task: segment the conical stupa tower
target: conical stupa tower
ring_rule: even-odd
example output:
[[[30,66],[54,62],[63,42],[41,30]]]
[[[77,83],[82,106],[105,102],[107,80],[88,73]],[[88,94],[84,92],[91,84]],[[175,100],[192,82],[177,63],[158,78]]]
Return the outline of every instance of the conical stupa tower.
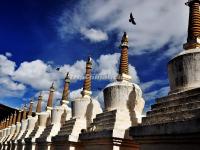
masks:
[[[133,98],[132,101],[139,100],[137,104],[141,103],[141,109],[138,109],[137,115],[135,116],[135,120],[136,118],[141,119],[141,116],[140,116],[142,112],[144,104],[144,101],[142,97],[142,92],[139,86],[131,82],[132,77],[129,75],[129,71],[128,52],[128,47],[129,49],[128,40],[128,36],[126,32],[125,31],[122,37],[120,45],[121,51],[120,61],[118,74],[117,78],[117,82],[112,83],[106,86],[106,87],[104,90],[104,97],[105,109],[111,111],[109,110],[122,109],[127,110],[127,105],[128,107],[127,101],[129,100],[129,96],[130,92],[132,92],[133,88],[135,91],[137,88],[138,98],[137,100],[137,98],[134,100],[134,97],[131,98]],[[134,122],[137,124],[139,121]],[[132,107],[136,107],[134,106],[129,106]]]
[[[125,80],[131,80],[131,76],[129,75],[129,71],[128,56],[128,36],[126,32],[124,32],[124,34],[122,38],[120,46],[121,50],[120,64],[119,67],[119,74],[117,78],[118,81]]]
[[[66,74],[63,92],[61,101],[59,106],[55,106],[52,111],[51,120],[51,124],[46,127],[43,132],[40,136],[40,137],[36,139],[36,142],[38,146],[38,149],[50,149],[52,145],[51,144],[52,140],[51,142],[53,136],[57,135],[60,130],[60,128],[65,122],[71,118],[71,110],[67,105],[68,103],[69,87],[70,82],[69,73]]]
[[[88,96],[90,97],[91,93],[91,73],[92,65],[92,61],[91,57],[88,57],[88,59],[86,63],[86,69],[85,78],[83,86],[83,91],[81,93],[83,97]]]
[[[15,125],[16,124],[17,114],[15,110],[13,121],[12,124]]]
[[[54,84],[54,82],[53,82],[50,88],[49,93],[49,97],[48,98],[46,110],[49,111],[51,111],[53,108],[53,101],[55,89]]]
[[[5,132],[5,120],[2,120],[1,125],[2,130],[1,128],[1,133],[0,142],[1,142],[4,136]]]
[[[26,104],[23,109],[22,120],[26,120],[27,116],[27,111]]]
[[[28,118],[32,117],[33,104],[33,100],[31,98],[30,102],[28,115]]]
[[[40,92],[40,94],[38,98],[38,102],[36,108],[36,114],[39,114],[42,110],[42,92]]]
[[[104,97],[104,101],[105,107],[103,112],[96,115],[92,122],[85,132],[80,135],[80,139],[84,145],[85,149],[95,150],[96,149],[107,149],[111,150],[120,149],[131,149],[135,147],[134,142],[130,142],[130,137],[126,134],[132,125],[138,125],[141,121],[141,116],[144,106],[144,101],[142,97],[142,92],[139,86],[131,82],[131,76],[129,75],[128,52],[128,37],[125,31],[121,41],[120,47],[121,49],[121,53],[119,69],[117,80],[112,83],[108,84],[103,91]],[[128,145],[123,145],[123,141],[124,143],[131,143]],[[115,145],[114,143],[117,139],[117,144]]]
[[[200,5],[200,1],[198,0],[191,0],[185,4],[188,6],[189,6],[189,17],[188,34],[187,43],[183,45],[184,49],[188,50],[191,49],[200,48],[200,21],[199,23],[200,17],[200,8],[199,10]]]
[[[0,123],[0,141],[3,136],[3,130],[4,128],[3,123],[3,119]]]
[[[6,121],[6,128],[8,128],[9,124],[9,116]]]
[[[33,117],[32,115],[33,107],[33,99],[31,99],[30,102],[28,114],[27,123],[27,129],[26,127],[25,131],[19,140],[17,142],[19,143],[17,144],[19,148],[20,146],[22,150],[23,149],[25,148],[25,139],[28,138],[33,131],[33,130],[37,128],[38,122],[37,124],[38,118],[38,113],[35,114],[37,115]]]
[[[65,121],[65,122],[56,136],[52,138],[52,141],[55,149],[75,149],[74,143],[78,142],[79,136],[81,132],[81,130],[86,130],[89,124],[96,114],[102,112],[100,105],[97,100],[91,98],[91,93],[92,95],[91,88],[91,78],[92,60],[89,56],[86,62],[86,69],[85,78],[83,82],[83,89],[81,93],[81,97],[79,97],[75,98],[72,102],[72,116],[69,120]],[[66,146],[65,141],[69,142]]]
[[[200,1],[198,0],[191,0],[185,5],[188,5],[190,10],[188,29],[188,33],[187,42],[184,46],[184,50],[171,60],[168,64],[168,69],[170,88],[170,94],[181,92],[192,89],[200,87],[200,62],[199,64],[200,56],[200,5]]]
[[[8,126],[9,128],[9,117],[7,117],[4,121],[4,125],[3,136],[0,140],[0,143],[2,143],[7,139],[8,135],[9,130],[8,132],[9,129]]]
[[[142,118],[142,124],[137,127],[132,127],[130,131],[130,135],[140,144],[141,150],[145,149],[162,150],[170,150],[174,149],[179,150],[185,150],[189,149],[198,150],[200,146],[199,142],[200,124],[200,103],[199,99],[200,95],[200,0],[189,0],[186,4],[189,8],[189,17],[188,32],[187,43],[183,45],[184,50],[177,55],[168,62],[168,71],[169,79],[170,91],[168,95],[155,100],[155,104],[151,105],[151,110],[146,113],[146,117]]]
[[[21,120],[21,115],[22,111],[20,110],[18,111],[17,122],[19,122],[20,124]]]
[[[28,124],[27,113],[27,109],[25,104],[24,106],[22,116],[21,125],[19,133],[15,140],[17,140],[15,142],[16,144],[18,140],[21,139],[21,138],[26,131]]]
[[[21,113],[22,115],[22,111],[20,108],[18,111],[16,123],[16,129],[14,134],[12,138],[12,140],[16,140],[15,139],[19,133],[20,132],[21,124],[21,118],[22,120],[21,116],[22,117]]]
[[[11,116],[10,116],[8,117],[7,117],[5,125],[4,134],[4,135],[0,142],[1,143],[4,145],[4,143],[9,136],[10,132],[10,124]]]
[[[35,139],[38,138],[45,128],[46,126],[47,119],[49,116],[50,112],[42,112],[42,93],[41,91],[38,97],[36,109],[36,116],[29,118],[29,124],[27,129],[27,133],[23,140],[21,142],[22,146],[20,147],[27,149],[35,149]]]
[[[66,104],[68,103],[69,89],[70,80],[69,75],[69,71],[66,75],[65,80],[63,92],[62,96],[61,105]]]
[[[12,124],[13,119],[13,115],[12,113],[9,119],[9,126],[13,125]]]
[[[0,130],[2,130],[3,126],[3,121],[1,121],[0,124]]]
[[[92,61],[91,57],[88,57],[87,61],[86,62],[86,69],[85,78],[83,82],[83,90],[81,92],[82,97],[81,98],[77,98],[73,101],[72,102],[72,117],[79,118],[85,118],[86,113],[88,104],[90,103],[91,95],[92,94],[91,89],[91,73],[92,65]]]
[[[16,132],[17,132],[16,125],[16,121],[17,117],[16,119],[17,115],[15,110],[15,114],[14,112],[13,116],[12,120],[11,118],[12,122],[10,122],[10,133],[8,137],[4,143],[4,145],[5,149],[9,149],[11,146],[11,139],[14,137]]]

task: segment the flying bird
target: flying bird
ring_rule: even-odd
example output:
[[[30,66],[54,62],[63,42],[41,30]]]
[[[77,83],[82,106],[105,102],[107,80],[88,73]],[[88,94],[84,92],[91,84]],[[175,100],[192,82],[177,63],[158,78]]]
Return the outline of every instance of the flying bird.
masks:
[[[59,71],[60,71],[60,67],[57,67],[56,70]]]
[[[133,13],[130,13],[130,17],[129,22],[130,22],[134,25],[136,25],[136,23],[134,19],[135,19],[132,14]]]

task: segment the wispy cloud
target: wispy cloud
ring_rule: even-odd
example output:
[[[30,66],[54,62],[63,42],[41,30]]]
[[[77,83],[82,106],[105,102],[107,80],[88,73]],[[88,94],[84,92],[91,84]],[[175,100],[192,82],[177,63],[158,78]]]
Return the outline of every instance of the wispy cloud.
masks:
[[[108,40],[108,36],[107,33],[104,32],[100,30],[92,28],[91,29],[83,28],[81,29],[81,33],[84,37],[84,38],[88,39],[92,42],[99,42],[103,41]]]
[[[151,105],[153,101],[157,98],[164,97],[162,96],[167,96],[170,89],[168,84],[168,80],[151,80],[153,81],[144,82],[146,83],[141,83],[140,85],[143,91],[143,96],[146,102],[145,105],[144,112],[146,112],[150,110],[151,109]]]
[[[25,92],[25,90],[11,90],[7,89],[3,86],[0,86],[0,100],[2,101],[6,101],[6,98],[10,97],[13,98],[18,98],[23,97],[23,96]]]
[[[25,88],[24,84],[19,83],[12,81],[13,80],[9,77],[1,77],[0,80],[0,85],[9,90],[13,90],[13,91],[17,90],[21,91],[19,90],[24,90],[26,87]]]
[[[167,95],[169,91],[169,86],[165,86],[167,87],[163,87],[158,90],[153,91],[146,93],[144,93],[144,97],[145,101],[156,100],[154,99],[159,98]]]
[[[5,56],[10,57],[12,57],[12,53],[8,52],[7,53],[6,51]]]
[[[168,80],[167,79],[165,80],[154,80],[143,83],[140,84],[141,87],[144,92],[148,91],[150,89],[154,86],[159,86],[157,85],[161,86],[166,85],[168,84]]]
[[[159,50],[164,45],[168,43],[175,45],[179,44],[186,40],[185,36],[187,31],[187,24],[188,8],[184,4],[185,0],[174,1],[174,0],[161,0],[146,1],[136,0],[132,1],[128,0],[110,0],[106,1],[90,0],[81,0],[75,7],[71,9],[66,9],[63,14],[59,19],[59,26],[57,27],[58,31],[63,38],[67,38],[69,36],[73,37],[73,34],[81,33],[81,29],[85,28],[89,29],[93,28],[94,30],[98,29],[108,33],[117,32],[120,40],[122,32],[126,31],[129,35],[130,51],[131,54],[141,55],[141,54],[154,52]],[[133,12],[138,26],[134,26],[128,22],[130,12],[134,11]],[[170,55],[180,50],[178,49],[173,49],[173,53],[171,50],[166,53],[166,56]]]

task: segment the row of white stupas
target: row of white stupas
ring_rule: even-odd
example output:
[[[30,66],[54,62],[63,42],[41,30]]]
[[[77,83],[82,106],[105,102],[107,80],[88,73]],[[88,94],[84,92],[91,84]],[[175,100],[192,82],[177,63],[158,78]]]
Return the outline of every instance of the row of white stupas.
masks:
[[[49,150],[77,150],[116,149],[133,149],[134,145],[137,148],[132,141],[128,133],[129,127],[138,125],[141,121],[141,117],[144,106],[144,101],[142,97],[142,92],[139,86],[131,82],[131,76],[129,76],[128,63],[128,37],[125,32],[121,41],[121,54],[119,70],[119,74],[117,77],[115,82],[107,85],[103,91],[104,93],[104,101],[105,107],[102,112],[99,102],[91,97],[91,73],[92,65],[91,58],[88,58],[86,65],[86,72],[81,97],[74,99],[71,103],[71,108],[68,107],[68,100],[70,79],[68,73],[65,79],[64,89],[60,106],[53,107],[54,85],[51,86],[48,100],[45,112],[41,112],[42,95],[39,96],[35,114],[32,116],[33,102],[30,102],[29,111],[27,116],[26,108],[12,115],[6,120],[1,123],[0,138],[0,149],[3,150]]]

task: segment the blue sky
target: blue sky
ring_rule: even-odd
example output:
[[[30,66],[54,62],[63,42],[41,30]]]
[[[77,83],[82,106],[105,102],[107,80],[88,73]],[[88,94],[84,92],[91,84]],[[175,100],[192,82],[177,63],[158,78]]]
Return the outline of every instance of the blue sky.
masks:
[[[173,1],[175,0],[142,0],[101,0],[81,0],[77,1],[69,0],[21,0],[17,1],[11,0],[2,0],[0,7],[0,103],[15,107],[20,107],[26,101],[33,97],[37,98],[39,91],[43,91],[45,99],[47,99],[48,89],[54,80],[56,83],[56,89],[55,104],[58,103],[61,96],[64,74],[69,70],[72,76],[83,76],[85,71],[85,61],[88,55],[92,56],[93,60],[93,74],[98,75],[108,75],[113,78],[117,75],[120,49],[119,48],[120,40],[125,30],[129,37],[129,53],[130,73],[133,77],[133,81],[141,86],[146,103],[145,110],[153,103],[155,98],[167,95],[169,89],[167,75],[167,62],[176,54],[182,50],[182,45],[186,40],[188,16],[188,7],[184,6],[185,0]],[[101,90],[112,80],[93,80],[93,97],[97,98],[103,105],[103,98]],[[70,86],[71,92],[71,99],[79,95],[82,84],[82,80],[73,80]],[[131,25],[128,21],[130,12],[133,12],[138,26]],[[60,72],[55,71],[55,67],[61,67]]]

